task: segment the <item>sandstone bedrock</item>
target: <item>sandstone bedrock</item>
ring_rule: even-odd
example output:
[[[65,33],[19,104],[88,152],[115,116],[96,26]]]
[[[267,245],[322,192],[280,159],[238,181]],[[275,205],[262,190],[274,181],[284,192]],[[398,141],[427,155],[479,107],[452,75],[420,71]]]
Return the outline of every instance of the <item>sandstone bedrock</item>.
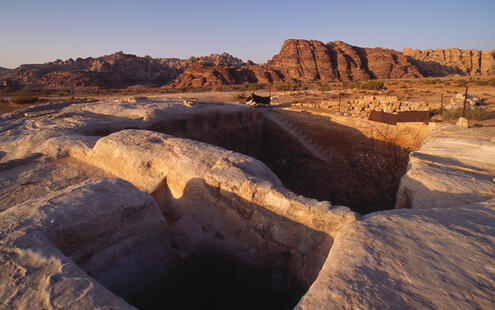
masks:
[[[274,281],[278,285],[290,287],[296,282],[308,289],[295,307],[301,309],[493,309],[495,305],[495,228],[494,173],[495,143],[478,128],[461,129],[455,126],[432,126],[422,146],[412,155],[407,173],[402,180],[398,209],[372,213],[362,217],[345,207],[301,196],[286,189],[276,175],[262,162],[247,155],[182,136],[196,129],[244,132],[245,144],[236,146],[255,152],[257,144],[248,139],[263,118],[255,109],[243,105],[198,103],[188,106],[174,100],[114,98],[95,102],[43,105],[3,116],[0,123],[0,307],[4,309],[134,309],[127,302],[138,287],[153,279],[173,277],[175,268],[185,258],[207,252],[229,257],[253,267],[274,267],[291,276],[289,281]],[[218,121],[209,128],[205,119]]]

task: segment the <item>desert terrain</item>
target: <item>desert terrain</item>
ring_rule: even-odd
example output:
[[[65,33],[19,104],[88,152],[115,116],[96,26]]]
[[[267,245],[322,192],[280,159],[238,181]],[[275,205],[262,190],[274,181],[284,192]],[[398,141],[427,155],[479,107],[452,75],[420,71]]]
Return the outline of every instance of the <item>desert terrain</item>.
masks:
[[[286,40],[279,53],[263,65],[243,61],[226,53],[185,59],[140,57],[120,52],[106,56],[63,60],[0,70],[0,308],[9,309],[369,309],[494,309],[495,297],[495,54],[491,51],[449,49],[396,51],[391,49],[356,47],[340,41]],[[270,98],[270,105],[249,101],[251,93]]]

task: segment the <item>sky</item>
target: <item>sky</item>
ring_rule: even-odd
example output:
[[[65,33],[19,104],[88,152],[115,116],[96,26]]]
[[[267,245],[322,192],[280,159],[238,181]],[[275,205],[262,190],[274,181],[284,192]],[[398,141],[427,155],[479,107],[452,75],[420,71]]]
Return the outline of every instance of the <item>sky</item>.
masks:
[[[325,42],[339,40],[357,46],[390,48],[400,50],[405,47],[424,49],[431,48],[495,49],[495,0],[429,0],[399,0],[391,1],[369,0],[318,1],[314,0],[282,1],[257,0],[243,1],[191,1],[187,0],[175,1],[86,0],[82,1],[60,0],[0,0],[0,67],[13,68],[26,63],[42,63],[55,60],[82,57],[96,57],[120,51],[141,56],[185,58],[227,52],[246,61],[251,60],[257,63],[265,62],[278,52],[284,40],[291,38],[319,40]]]

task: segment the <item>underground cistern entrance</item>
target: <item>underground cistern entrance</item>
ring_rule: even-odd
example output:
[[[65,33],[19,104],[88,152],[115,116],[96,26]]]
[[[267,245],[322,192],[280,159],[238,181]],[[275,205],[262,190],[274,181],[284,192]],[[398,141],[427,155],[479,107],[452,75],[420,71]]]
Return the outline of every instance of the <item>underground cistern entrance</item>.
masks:
[[[158,203],[166,219],[171,242],[177,257],[163,275],[156,274],[143,285],[112,288],[111,284],[103,284],[130,303],[141,309],[167,308],[172,309],[292,309],[316,278],[332,245],[333,239],[329,234],[292,221],[231,193],[225,193],[192,178],[185,186],[181,197],[175,197],[168,181],[152,194]],[[368,126],[367,122],[359,122],[356,127],[318,115],[295,111],[271,110],[261,111],[252,109],[245,112],[199,114],[162,122],[156,122],[144,129],[179,137],[197,140],[254,157],[266,164],[278,177],[285,187],[297,194],[350,207],[354,211],[362,214],[393,208],[400,179],[406,169],[409,152],[421,142],[423,133],[421,128],[397,128],[386,125]],[[101,281],[97,273],[89,275]]]
[[[406,170],[410,152],[419,147],[428,129],[423,123],[391,125],[342,117],[332,117],[294,110],[262,109],[227,114],[213,113],[209,115],[202,114],[169,122],[157,122],[148,129],[204,142],[258,158],[269,167],[280,179],[287,188],[298,194],[315,199],[329,201],[336,205],[344,205],[361,214],[394,208],[396,196],[400,180]]]

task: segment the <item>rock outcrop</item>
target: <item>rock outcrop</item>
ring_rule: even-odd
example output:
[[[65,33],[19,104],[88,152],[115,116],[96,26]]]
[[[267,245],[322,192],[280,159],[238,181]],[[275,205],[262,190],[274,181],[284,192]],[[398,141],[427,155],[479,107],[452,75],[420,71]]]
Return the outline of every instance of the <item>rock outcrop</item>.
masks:
[[[123,296],[130,294],[145,281],[158,277],[166,276],[168,267],[175,258],[167,231],[167,224],[152,197],[138,190],[129,183],[118,179],[92,179],[41,198],[30,200],[0,213],[0,292],[0,302],[3,309],[135,309],[107,289]]]
[[[43,210],[59,205],[56,197],[65,197],[59,208],[66,210],[41,215],[47,227],[54,225],[66,233],[67,240],[58,233],[45,242],[36,235],[32,238],[44,252],[59,251],[56,258],[71,266],[56,285],[65,289],[59,293],[66,297],[67,307],[98,308],[101,303],[114,308],[125,308],[125,304],[105,290],[102,284],[127,300],[132,293],[128,283],[139,283],[143,277],[165,275],[169,268],[176,270],[172,252],[168,259],[169,239],[165,238],[161,247],[153,246],[158,253],[149,253],[146,247],[165,231],[172,236],[173,250],[183,258],[208,253],[230,258],[256,268],[271,268],[277,270],[270,279],[277,282],[277,288],[307,287],[314,280],[339,229],[357,220],[357,216],[347,208],[334,206],[329,203],[299,196],[285,189],[276,176],[262,163],[248,156],[199,142],[155,132],[139,130],[121,130],[130,127],[152,128],[190,136],[200,127],[211,134],[215,129],[224,130],[224,134],[212,133],[219,138],[233,133],[224,126],[239,126],[245,136],[239,139],[245,149],[249,148],[249,136],[256,133],[256,114],[244,116],[238,112],[255,111],[247,106],[198,104],[186,107],[173,101],[134,100],[94,104],[60,105],[58,110],[38,110],[36,115],[26,111],[9,115],[2,121],[0,145],[0,182],[8,187],[4,191],[16,192],[25,198],[30,192],[16,190],[25,186],[34,190],[45,185],[43,175],[52,180],[52,174],[62,174],[57,182],[58,191],[40,191],[41,197],[28,200],[22,198],[10,199],[8,193],[2,194],[0,217],[7,226],[0,233],[16,236],[22,229],[5,220],[2,215],[30,223],[31,219],[18,211],[36,209],[38,200]],[[48,276],[55,271],[38,269],[36,276],[21,283],[12,283],[16,270],[8,264],[1,264],[1,284],[10,295],[0,295],[0,302],[14,309],[40,302],[48,310],[57,306],[43,294],[24,288],[38,286],[42,275]],[[108,182],[115,185],[94,185],[94,177],[115,176],[128,180],[141,190],[153,195],[159,206],[149,203],[150,197],[122,180]],[[151,234],[149,242],[120,238],[117,221],[135,236]],[[87,245],[78,239],[80,229],[91,230],[85,236],[97,246],[101,237],[106,243],[102,249],[86,249]],[[142,255],[161,261],[163,270],[153,266],[155,261],[148,262]],[[16,261],[17,264],[29,270],[35,262]],[[10,263],[8,254],[0,246],[0,258]],[[146,272],[135,274],[138,269],[131,266],[139,261]],[[208,110],[214,117],[214,121],[207,122]],[[98,281],[90,280],[77,266]],[[135,201],[142,201],[145,207],[134,206]],[[246,130],[248,120],[255,131]],[[112,209],[112,215],[105,215],[105,208]],[[64,225],[58,224],[59,216],[64,218]],[[63,164],[72,165],[71,169],[62,169]],[[47,174],[50,167],[57,170]],[[19,291],[15,299],[10,296]],[[117,259],[116,254],[127,259]],[[86,178],[92,179],[79,185]],[[136,276],[136,281],[127,278]],[[136,288],[147,286],[136,284]],[[132,219],[132,225],[125,222]]]
[[[315,40],[286,40],[279,53],[272,58],[267,64],[271,67],[280,71],[286,80],[314,81],[318,80],[327,81],[336,80],[345,81],[352,80],[400,78],[413,78],[422,76],[418,69],[401,53],[393,50],[378,48],[363,48],[352,46],[340,41],[323,43]]]
[[[372,213],[361,218],[347,208],[301,196],[289,191],[266,165],[252,157],[186,138],[198,133],[208,135],[204,139],[244,150],[257,149],[250,139],[258,133],[259,113],[244,105],[215,104],[182,106],[181,101],[152,99],[120,100],[42,105],[3,116],[0,123],[0,305],[6,309],[134,309],[120,297],[130,301],[149,287],[149,280],[174,279],[183,259],[206,252],[233,258],[250,266],[271,268],[265,281],[279,292],[281,288],[292,287],[294,278],[306,288],[313,282],[296,309],[366,309],[371,308],[494,309],[495,251],[495,203],[493,199],[494,147],[493,136],[479,128],[464,130],[442,127],[430,132],[429,140],[414,154],[402,187],[408,194],[411,209],[390,210]],[[187,282],[187,298],[196,298]],[[168,289],[160,289],[158,296],[168,293]],[[38,196],[30,195],[43,187]],[[10,198],[8,192],[22,197]],[[255,286],[267,284],[256,280]]]
[[[493,159],[495,155],[495,143],[491,142],[491,136],[483,136],[479,128],[472,128],[468,131],[452,126],[442,127],[432,130],[427,139],[419,149],[411,154],[407,173],[402,177],[397,196],[396,208],[427,208],[456,207],[486,200],[495,197],[495,165]]]
[[[472,75],[491,75],[495,74],[495,50],[465,50],[456,48],[444,49],[431,49],[423,50],[406,48],[401,52],[409,58],[411,62],[417,66],[425,76],[443,76],[451,74]]]
[[[173,82],[173,86],[177,88],[188,87],[203,87],[219,85],[234,84],[255,82],[250,76],[242,75],[242,71],[238,68],[233,66],[224,66],[205,63],[195,63],[188,66],[186,70]]]
[[[342,230],[337,237],[325,264],[316,280],[296,308],[297,310],[354,309],[493,309],[495,305],[493,289],[495,285],[495,254],[493,248],[495,241],[495,200],[460,207],[441,208],[425,210],[399,210],[383,212],[368,215],[361,221]]]
[[[126,130],[116,133],[99,140],[91,152],[84,154],[80,158],[132,183],[142,190],[152,194],[159,203],[169,223],[173,241],[181,253],[196,254],[206,247],[249,264],[276,265],[280,263],[272,259],[286,252],[291,254],[286,262],[289,266],[288,271],[307,286],[314,280],[323,261],[325,250],[331,246],[332,237],[345,224],[355,221],[355,217],[348,210],[332,207],[326,202],[321,202],[297,196],[283,188],[281,182],[264,164],[250,157],[196,142],[147,131]]]
[[[174,88],[191,87],[204,87],[222,85],[226,85],[252,83],[270,83],[283,81],[285,79],[280,72],[269,67],[251,64],[241,65],[243,66],[219,65],[204,63],[193,63],[187,67],[187,68],[181,75],[176,78],[172,84]]]

